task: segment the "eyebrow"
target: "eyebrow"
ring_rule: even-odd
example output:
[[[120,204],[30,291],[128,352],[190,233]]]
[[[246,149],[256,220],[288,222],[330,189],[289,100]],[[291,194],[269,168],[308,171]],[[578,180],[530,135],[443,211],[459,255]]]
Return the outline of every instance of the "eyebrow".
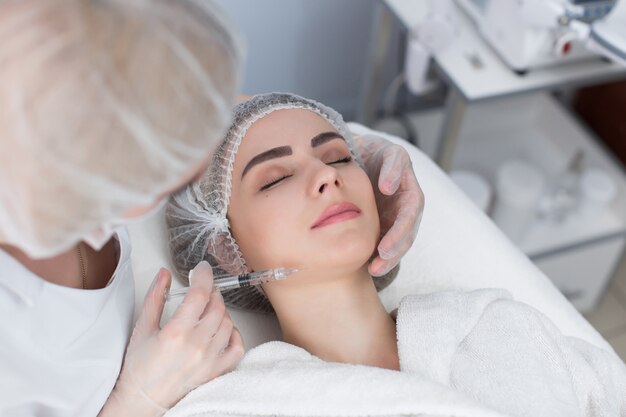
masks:
[[[328,131],[330,132],[324,132],[317,135],[311,139],[311,147],[313,148],[317,147],[334,139],[340,139],[345,141],[344,137],[338,133],[333,131]]]
[[[281,146],[263,152],[251,159],[245,167],[242,173],[241,178],[254,166],[269,160],[290,155],[293,153],[291,146]],[[346,140],[343,136],[336,132],[328,131],[330,132],[323,132],[315,136],[311,140],[311,147],[314,148],[322,145],[332,140],[337,139]]]
[[[243,170],[241,178],[253,167],[256,165],[271,159],[287,156],[293,154],[292,150],[290,146],[282,146],[280,147],[276,147],[261,153],[251,159]]]

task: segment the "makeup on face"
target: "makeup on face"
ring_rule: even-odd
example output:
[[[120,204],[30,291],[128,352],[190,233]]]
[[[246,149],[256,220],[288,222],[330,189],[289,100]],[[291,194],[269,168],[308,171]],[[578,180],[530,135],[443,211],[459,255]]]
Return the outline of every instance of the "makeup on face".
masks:
[[[311,226],[312,230],[353,219],[361,216],[361,209],[354,204],[348,201],[336,202],[328,206]],[[243,170],[242,177],[255,166],[274,159],[293,155],[293,149],[289,146],[279,146],[260,153],[250,160]],[[310,141],[311,148],[316,148],[334,140],[341,139],[345,144],[345,139],[336,132],[329,131],[317,134]],[[293,175],[278,171],[275,175],[268,175],[269,179],[264,181],[259,190],[260,191],[266,191],[283,180]],[[325,163],[330,165],[353,161],[348,149],[341,149],[342,156],[337,159],[336,152],[329,151],[332,156],[331,161]],[[348,152],[348,156],[343,156],[344,152]]]
[[[242,172],[241,178],[243,179],[247,172],[251,170],[255,166],[264,162],[274,159],[292,155],[294,150],[289,146],[282,146],[280,147],[272,148],[257,155],[248,162]],[[328,131],[330,132],[323,132],[315,136],[311,140],[311,148],[316,148],[332,140],[339,139],[345,142],[345,138],[336,132]]]
[[[352,162],[353,158],[348,148],[344,138],[336,132],[324,132],[314,136],[310,141],[312,150],[334,140],[342,140],[343,145],[329,146],[320,159],[327,165],[337,165]],[[264,192],[283,182],[294,175],[296,168],[281,164],[275,164],[253,177],[253,181],[257,181],[256,188],[258,192]],[[242,181],[245,174],[256,166],[272,160],[293,155],[293,150],[291,146],[279,146],[260,153],[250,160],[243,170]]]
[[[355,204],[348,202],[343,202],[338,204],[334,204],[325,209],[315,222],[312,224],[311,229],[316,229],[357,218],[361,215],[361,210]]]
[[[307,110],[299,109],[275,112],[258,121],[248,130],[239,147],[235,158],[229,214],[233,234],[248,265],[255,270],[262,270],[275,265],[298,265],[306,257],[306,268],[324,269],[330,264],[341,266],[364,264],[374,250],[379,234],[379,223],[371,184],[366,173],[357,162],[348,134],[342,135],[320,116]]]

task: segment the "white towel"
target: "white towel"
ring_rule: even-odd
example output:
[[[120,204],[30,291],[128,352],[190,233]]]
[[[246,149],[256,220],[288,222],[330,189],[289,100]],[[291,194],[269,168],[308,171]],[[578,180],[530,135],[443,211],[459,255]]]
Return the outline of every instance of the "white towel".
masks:
[[[398,345],[401,367],[404,372],[414,373],[457,389],[489,407],[514,416],[542,417],[607,416],[626,416],[626,365],[612,352],[605,351],[580,339],[565,336],[539,311],[525,304],[514,301],[506,290],[484,289],[470,292],[452,291],[406,297],[401,303],[397,317]]]
[[[235,371],[214,380],[193,391],[168,413],[167,417],[214,416],[463,416],[593,417],[626,416],[626,366],[614,353],[605,351],[582,340],[565,336],[541,313],[528,305],[513,301],[508,291],[487,289],[469,292],[451,291],[405,297],[400,305],[397,320],[398,349],[401,372],[363,366],[325,362],[302,349],[283,342],[266,343],[248,352]]]
[[[268,342],[248,352],[235,371],[214,380],[196,389],[165,415],[169,417],[218,416],[379,416],[500,417],[506,415],[492,411],[454,390],[417,375],[371,367],[325,362],[302,349],[282,342]]]

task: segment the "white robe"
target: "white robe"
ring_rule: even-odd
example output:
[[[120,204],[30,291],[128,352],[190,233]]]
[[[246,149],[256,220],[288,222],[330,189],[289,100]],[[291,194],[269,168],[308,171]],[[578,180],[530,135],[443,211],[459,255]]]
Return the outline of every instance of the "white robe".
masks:
[[[169,412],[167,417],[317,416],[388,417],[392,416],[483,417],[507,416],[526,417],[626,417],[626,367],[619,357],[579,339],[565,336],[541,313],[528,305],[514,301],[506,290],[485,289],[469,292],[451,291],[405,297],[400,304],[397,322],[398,349],[401,372],[358,365],[325,362],[300,348],[283,342],[269,342],[250,351],[235,370],[196,389]]]
[[[607,416],[626,416],[626,365],[614,352],[608,352],[580,339],[566,336],[543,314],[531,306],[513,300],[508,291],[499,289],[483,289],[470,292],[450,291],[406,297],[402,303],[397,316],[398,347],[401,369],[451,387],[495,410],[514,416],[542,417]]]
[[[96,416],[113,388],[119,372],[132,327],[134,300],[134,286],[130,256],[130,242],[126,230],[120,229],[116,235],[120,248],[118,264],[113,276],[105,288],[94,290],[83,290],[56,285],[36,276],[4,251],[0,252],[0,416],[25,417]]]

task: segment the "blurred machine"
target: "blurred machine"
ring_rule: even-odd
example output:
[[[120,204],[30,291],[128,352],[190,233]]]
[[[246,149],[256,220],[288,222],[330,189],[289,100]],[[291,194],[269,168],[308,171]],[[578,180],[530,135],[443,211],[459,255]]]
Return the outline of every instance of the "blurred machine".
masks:
[[[473,19],[486,43],[491,46],[509,67],[520,74],[535,69],[604,56],[626,65],[626,0],[454,0]],[[427,78],[427,69],[431,56],[444,50],[455,38],[455,8],[452,0],[429,0],[429,14],[416,26],[412,28],[405,61],[408,87],[415,95],[428,91],[430,84]]]
[[[474,19],[483,37],[489,44],[512,69],[522,72],[537,68],[597,57],[597,48],[590,47],[591,33],[596,23],[602,22],[616,7],[617,0],[457,0],[458,4]],[[622,27],[626,22],[626,14],[622,18]]]

